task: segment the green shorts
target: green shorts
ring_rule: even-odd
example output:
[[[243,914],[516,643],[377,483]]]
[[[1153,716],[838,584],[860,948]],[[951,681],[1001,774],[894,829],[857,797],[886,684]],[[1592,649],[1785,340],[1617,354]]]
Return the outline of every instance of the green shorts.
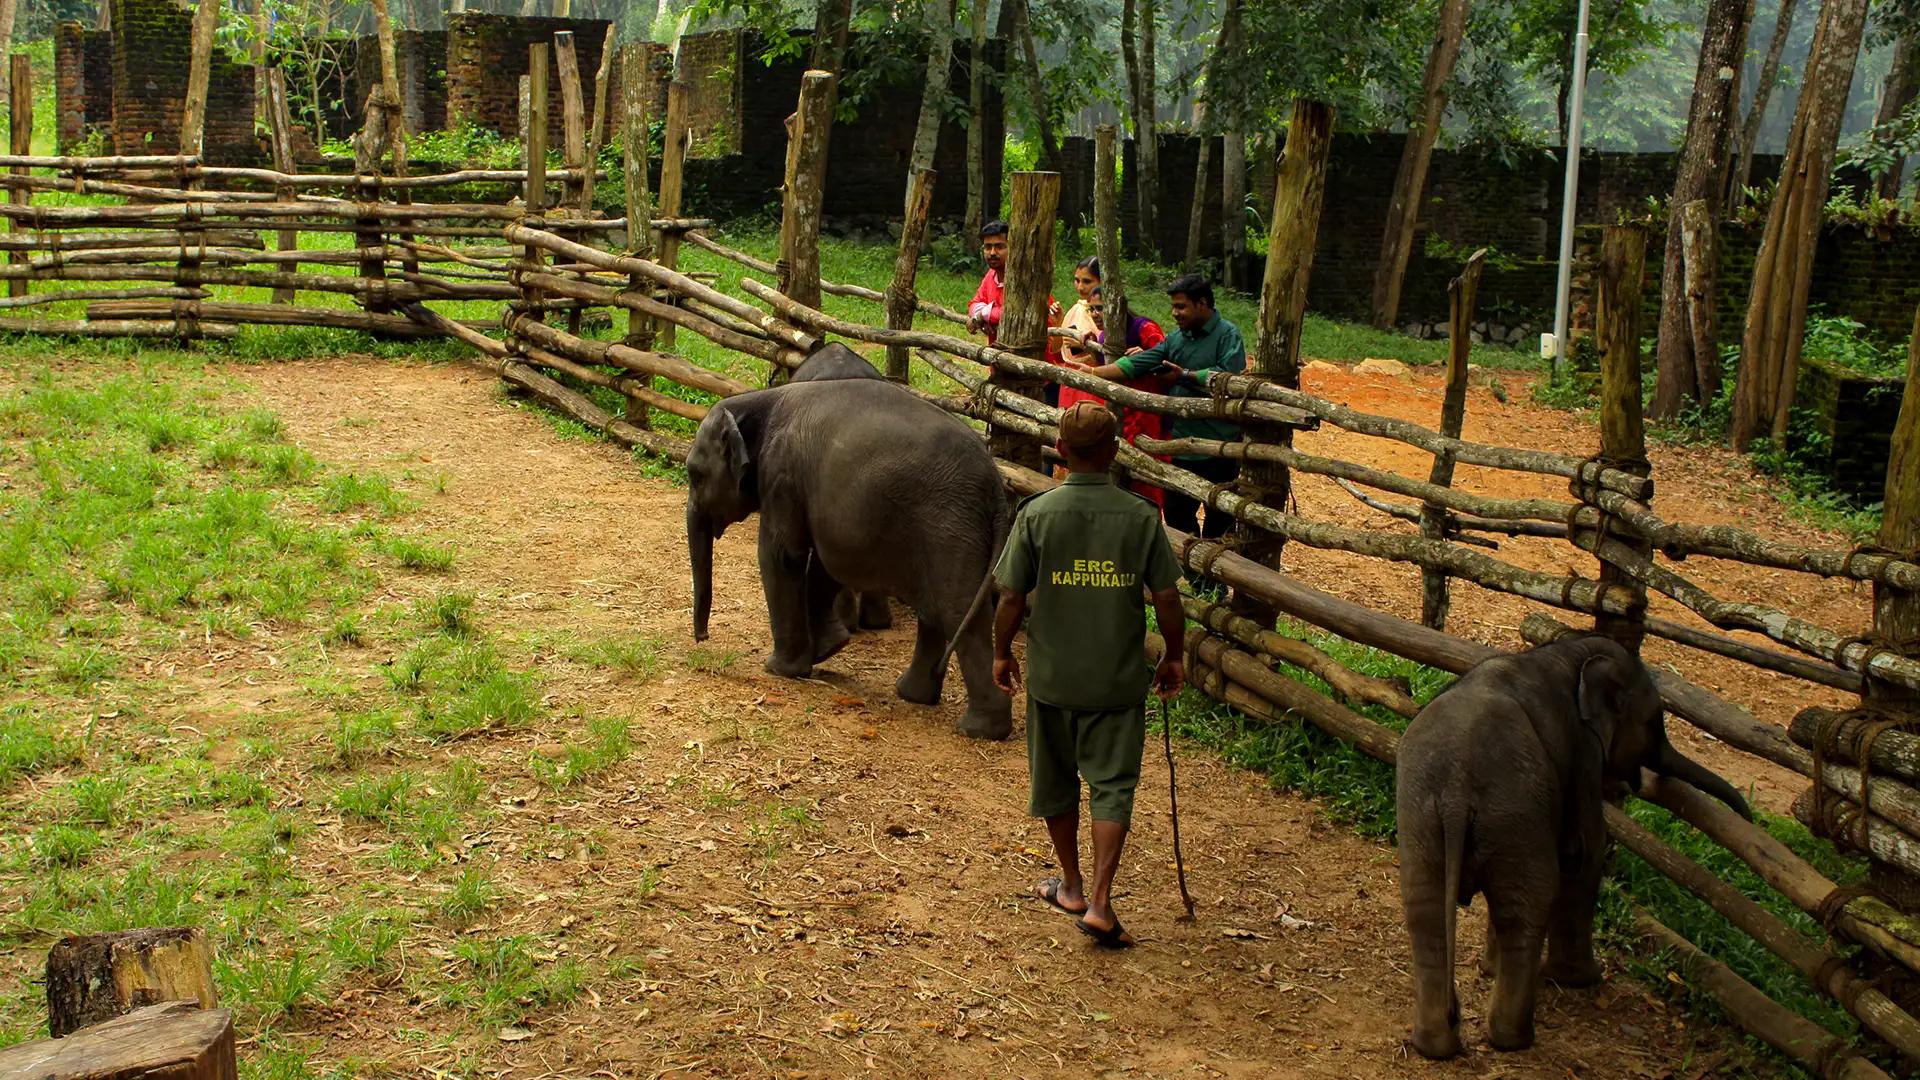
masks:
[[[1090,812],[1094,819],[1130,824],[1135,792],[1139,781],[1145,736],[1145,710],[1141,704],[1110,710],[1078,710],[1051,705],[1028,697],[1027,732],[1030,766],[1030,813],[1039,818],[1053,817],[1076,810],[1079,802],[1079,779],[1084,778],[1089,791]]]

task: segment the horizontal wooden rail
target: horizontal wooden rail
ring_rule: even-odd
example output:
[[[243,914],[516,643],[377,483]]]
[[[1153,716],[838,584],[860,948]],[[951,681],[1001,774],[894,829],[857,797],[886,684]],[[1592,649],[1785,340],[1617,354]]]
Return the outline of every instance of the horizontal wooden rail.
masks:
[[[691,231],[685,234],[685,239],[715,254],[770,276],[776,274],[777,268],[775,264],[719,243],[703,232]],[[832,282],[822,279],[819,284],[822,292],[885,304],[885,294],[881,291],[861,286]],[[917,310],[965,327],[969,321],[965,315],[934,301],[916,296],[915,305]]]

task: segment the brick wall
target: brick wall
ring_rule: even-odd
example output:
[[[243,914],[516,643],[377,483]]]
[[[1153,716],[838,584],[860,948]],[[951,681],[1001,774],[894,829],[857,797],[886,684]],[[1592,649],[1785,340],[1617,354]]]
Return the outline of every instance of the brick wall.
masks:
[[[177,153],[191,51],[191,9],[169,0],[111,0],[112,107],[113,145],[117,154]],[[237,63],[221,48],[213,49],[203,149],[207,160],[220,163],[252,163],[262,157],[253,132],[253,74],[251,66]]]
[[[63,153],[80,141],[89,127],[107,128],[112,122],[112,42],[110,32],[90,29],[78,22],[59,23],[55,31],[55,93],[58,150]]]
[[[594,96],[594,83],[609,22],[602,20],[525,17],[469,12],[448,16],[446,67],[446,124],[469,123],[511,137],[518,133],[518,79],[528,72],[529,45],[551,42],[556,31],[573,31],[585,106],[590,113]],[[563,146],[564,118],[557,65],[549,61],[548,146],[558,149]],[[619,66],[613,67],[608,100],[620,101]]]
[[[409,132],[435,131],[447,128],[447,82],[448,34],[444,31],[395,30],[395,54],[403,106]],[[367,35],[355,40],[344,62],[352,71],[342,109],[347,131],[357,130],[364,122],[365,100],[380,78],[380,53],[377,36]]]
[[[757,212],[778,204],[786,144],[784,121],[796,106],[803,61],[784,61],[768,66],[754,59],[759,50],[751,40],[742,44],[739,84],[741,153],[688,163],[686,209],[691,214],[724,216]],[[919,71],[911,84],[872,88],[852,120],[836,121],[830,141],[824,215],[841,228],[877,228],[900,216],[921,98]],[[933,163],[937,174],[931,215],[938,220],[957,220],[963,217],[966,197],[966,128],[948,119],[941,126]],[[990,184],[988,214],[996,213],[1005,135],[1002,98],[990,79],[986,108],[986,176]],[[967,85],[968,42],[956,42],[951,85],[962,93]],[[985,60],[997,70],[1002,53],[999,41],[990,42]],[[857,43],[848,52],[858,55]]]

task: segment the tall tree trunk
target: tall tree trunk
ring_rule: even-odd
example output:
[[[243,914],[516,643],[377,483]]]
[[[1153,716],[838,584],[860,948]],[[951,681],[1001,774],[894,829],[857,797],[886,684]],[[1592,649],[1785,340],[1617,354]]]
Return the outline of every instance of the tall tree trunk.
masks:
[[[1134,199],[1136,212],[1133,254],[1138,254],[1146,250],[1144,223],[1139,216],[1141,211],[1139,166],[1141,141],[1138,130],[1140,111],[1141,87],[1137,33],[1137,0],[1122,0],[1122,13],[1120,40],[1126,82],[1125,119],[1121,126],[1123,132],[1130,129],[1135,133],[1135,164],[1130,174],[1125,177],[1127,189]]]
[[[816,17],[809,62],[810,69],[828,71],[833,77],[828,90],[828,114],[831,119],[837,107],[838,94],[847,40],[849,35],[853,0],[819,0],[816,9]]]
[[[0,59],[9,55],[19,0],[0,0]],[[0,86],[0,101],[6,98],[7,90]],[[5,83],[6,79],[0,79],[0,83]]]
[[[1157,130],[1157,81],[1155,71],[1155,37],[1157,17],[1155,0],[1137,0],[1138,15],[1136,64],[1139,78],[1135,107],[1137,193],[1139,198],[1138,227],[1141,250],[1159,255],[1158,181],[1159,177]]]
[[[1916,71],[1916,52],[1920,50],[1920,40],[1912,30],[1900,35],[1896,43],[1892,65],[1882,85],[1882,96],[1874,121],[1875,129],[1897,120],[1915,98],[1916,89],[1920,89],[1920,71]],[[1875,190],[1879,198],[1889,200],[1898,198],[1905,162],[1904,156],[1896,156],[1889,169],[1876,180]]]
[[[1012,29],[1022,51],[1024,61],[1023,74],[1041,145],[1040,162],[1043,171],[1060,172],[1059,147],[1054,135],[1045,92],[1044,79],[1031,26],[1029,0],[1005,0],[1011,11]]]
[[[1771,94],[1778,81],[1781,62],[1794,17],[1797,0],[1781,0],[1767,53],[1756,83],[1754,99],[1739,135],[1728,190],[1728,208],[1737,211],[1744,203],[1746,186],[1750,177],[1752,160]]]
[[[1247,195],[1246,112],[1238,102],[1228,101],[1224,111],[1215,116],[1221,128],[1223,153],[1221,191],[1223,281],[1229,288],[1241,288],[1245,286],[1243,260],[1247,232],[1245,206]],[[1228,56],[1243,48],[1241,0],[1228,0],[1222,18]]]
[[[1670,198],[1657,349],[1657,384],[1650,415],[1654,419],[1672,418],[1688,403],[1710,401],[1718,388],[1720,370],[1716,343],[1693,324],[1691,313],[1702,308],[1688,295],[1689,285],[1704,292],[1704,310],[1713,310],[1716,285],[1714,269],[1719,201],[1729,137],[1739,107],[1734,72],[1746,48],[1748,0],[1712,0],[1707,9],[1686,134]],[[1683,207],[1696,200],[1706,200],[1709,217],[1704,242],[1706,265],[1691,276],[1683,272]]]
[[[254,0],[252,19],[254,40],[251,48],[255,82],[255,127],[270,127],[270,97],[268,88],[267,39],[270,28],[265,0]]]
[[[987,65],[985,59],[987,35],[987,0],[967,0],[969,7],[971,44],[969,58],[969,118],[967,134],[967,197],[964,241],[969,251],[977,252],[980,244],[979,231],[985,221],[987,200],[985,168],[985,96]]]
[[[1228,288],[1242,288],[1244,275],[1241,263],[1245,253],[1247,176],[1245,135],[1237,123],[1222,123],[1222,144],[1221,214],[1222,220],[1222,281]]]
[[[1202,243],[1207,201],[1212,192],[1210,175],[1212,152],[1212,137],[1207,130],[1207,104],[1204,98],[1196,98],[1193,107],[1193,128],[1199,139],[1193,182],[1194,187],[1181,266],[1183,272],[1192,273],[1197,269]]]
[[[1426,175],[1445,114],[1451,77],[1463,43],[1468,11],[1468,0],[1443,0],[1423,82],[1421,113],[1407,135],[1390,199],[1379,258],[1375,269],[1371,313],[1373,325],[1383,330],[1392,327],[1396,319],[1406,269],[1410,256]]]
[[[1194,272],[1199,260],[1208,201],[1215,195],[1210,176],[1212,164],[1212,135],[1209,129],[1209,121],[1217,125],[1220,120],[1213,99],[1213,84],[1217,80],[1219,59],[1233,48],[1236,40],[1239,17],[1239,0],[1224,0],[1215,46],[1207,67],[1206,84],[1193,101],[1193,128],[1201,140],[1196,163],[1193,193],[1183,263],[1183,270]],[[1223,206],[1223,229],[1226,224],[1225,213],[1227,208]]]
[[[955,15],[954,0],[927,0],[927,16],[930,32],[930,44],[921,106],[909,170],[909,177],[916,172],[930,170],[933,166],[941,123],[941,109],[946,97],[952,64],[953,26]],[[908,184],[907,196],[910,207],[912,199],[912,183]]]
[[[1745,450],[1753,440],[1770,435],[1777,439],[1784,435],[1793,399],[1804,332],[1812,265],[1844,110],[1866,20],[1867,0],[1827,0],[1823,3],[1782,171],[1755,265],[1730,432],[1731,443]]]

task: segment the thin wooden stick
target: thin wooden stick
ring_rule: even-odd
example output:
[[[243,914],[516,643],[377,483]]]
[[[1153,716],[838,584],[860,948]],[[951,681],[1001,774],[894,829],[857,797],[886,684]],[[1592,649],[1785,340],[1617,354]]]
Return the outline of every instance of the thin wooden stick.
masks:
[[[1460,275],[1449,284],[1450,314],[1448,364],[1439,431],[1444,438],[1459,439],[1463,430],[1471,339],[1470,332],[1479,281],[1487,252],[1481,248],[1469,257]],[[1434,571],[1422,570],[1422,623],[1438,630],[1444,628],[1450,602],[1447,577]],[[1430,500],[1421,507],[1419,518],[1422,535],[1432,539],[1443,538],[1446,524],[1444,507]],[[1428,483],[1444,488],[1451,486],[1455,462],[1450,453],[1435,453]]]

